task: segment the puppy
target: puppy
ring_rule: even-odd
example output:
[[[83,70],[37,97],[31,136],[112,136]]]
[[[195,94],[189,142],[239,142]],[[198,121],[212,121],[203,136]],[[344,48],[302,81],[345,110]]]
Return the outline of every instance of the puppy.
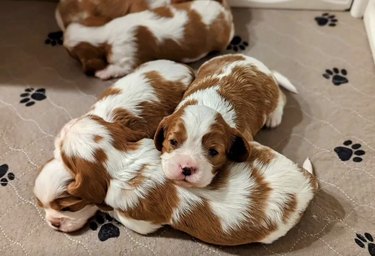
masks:
[[[69,24],[74,22],[83,24],[87,26],[99,26],[103,25],[109,21],[118,17],[124,16],[130,13],[139,12],[148,9],[155,8],[173,3],[182,2],[186,2],[183,0],[156,0],[158,1],[150,0],[107,0],[61,0],[58,4],[55,13],[55,18],[60,29],[64,31]]]
[[[85,143],[96,144],[96,150],[89,153],[82,147],[77,147],[73,141],[82,139],[80,134],[72,133],[70,142],[61,146],[61,152],[71,152],[62,159],[66,165],[65,175],[71,175],[71,181],[67,183],[68,189],[74,187],[75,191],[74,196],[81,199],[83,209],[90,207],[102,208],[103,203],[113,209],[112,215],[125,226],[140,234],[147,234],[155,231],[164,225],[169,225],[205,242],[220,245],[238,245],[256,242],[270,243],[283,236],[299,221],[317,189],[318,185],[309,160],[304,163],[305,170],[299,167],[290,160],[267,147],[254,142],[249,142],[252,152],[251,156],[244,163],[230,163],[218,173],[213,182],[205,188],[186,188],[179,186],[165,177],[161,167],[160,153],[155,147],[152,139],[143,139],[129,146],[119,147],[118,141],[107,139],[115,135],[106,127],[94,119],[95,129],[90,135]],[[95,143],[95,136],[106,134],[100,143]],[[66,215],[72,214],[73,209],[67,209]],[[74,168],[78,164],[83,164],[85,168]],[[83,178],[83,182],[76,183]],[[88,212],[87,217],[92,215]]]
[[[215,175],[230,162],[244,162],[252,153],[248,143],[263,126],[274,127],[280,124],[286,99],[284,95],[279,88],[278,84],[296,93],[295,87],[284,77],[280,74],[270,70],[262,63],[256,59],[239,54],[219,56],[208,61],[200,67],[195,80],[186,92],[182,101],[173,114],[163,119],[159,126],[154,140],[157,148],[162,151],[162,165],[166,176],[181,185],[186,186],[205,187],[210,183]]]
[[[171,114],[181,99],[184,92],[193,79],[193,72],[189,67],[166,60],[159,60],[146,63],[142,65],[132,73],[116,82],[113,86],[105,90],[100,99],[96,102],[88,113],[79,118],[73,119],[64,126],[55,140],[55,149],[53,159],[43,166],[35,182],[34,193],[38,200],[38,204],[45,209],[47,222],[52,228],[65,232],[70,232],[78,229],[83,226],[92,215],[100,208],[105,210],[112,209],[103,201],[107,191],[109,173],[102,171],[107,168],[133,168],[133,156],[123,153],[137,148],[137,142],[144,138],[152,138],[161,119],[166,115]],[[108,154],[107,149],[114,146],[117,154]],[[101,161],[102,165],[96,165],[97,161]],[[74,153],[79,150],[79,154]]]
[[[225,1],[216,1],[202,0],[170,5],[127,15],[113,20],[100,27],[90,27],[75,23],[70,24],[67,28],[64,35],[64,45],[71,55],[80,61],[86,74],[91,74],[95,72],[95,76],[102,79],[125,76],[140,64],[155,59],[168,59],[185,63],[196,61],[211,52],[224,50],[233,36],[234,28],[230,9]],[[84,52],[89,47],[89,53]],[[97,51],[96,55],[91,53]],[[97,63],[94,65],[87,63]]]

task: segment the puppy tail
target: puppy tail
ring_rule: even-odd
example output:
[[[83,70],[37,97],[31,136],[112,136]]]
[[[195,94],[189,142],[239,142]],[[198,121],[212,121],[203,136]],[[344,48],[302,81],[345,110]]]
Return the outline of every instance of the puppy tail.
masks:
[[[284,76],[276,71],[272,71],[273,76],[279,85],[284,88],[293,93],[297,94],[298,92],[295,86]]]
[[[303,168],[311,174],[314,175],[314,173],[312,163],[309,158],[306,158],[302,166]]]

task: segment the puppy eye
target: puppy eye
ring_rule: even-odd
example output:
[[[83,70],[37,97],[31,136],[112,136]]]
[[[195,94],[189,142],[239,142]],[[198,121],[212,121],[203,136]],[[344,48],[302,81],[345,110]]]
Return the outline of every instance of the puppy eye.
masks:
[[[62,211],[70,211],[70,208],[69,207],[65,207],[60,210]]]
[[[209,156],[213,157],[217,155],[218,155],[218,151],[213,148],[210,148],[208,151]]]
[[[175,147],[175,145],[176,147],[178,143],[177,142],[175,139],[172,139],[169,141],[171,145]]]

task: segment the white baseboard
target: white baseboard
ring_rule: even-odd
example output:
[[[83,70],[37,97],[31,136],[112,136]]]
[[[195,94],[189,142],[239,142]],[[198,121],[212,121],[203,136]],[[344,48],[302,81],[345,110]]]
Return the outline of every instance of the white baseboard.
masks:
[[[365,11],[364,16],[364,21],[365,27],[367,34],[372,53],[374,61],[375,63],[375,0],[370,0]]]

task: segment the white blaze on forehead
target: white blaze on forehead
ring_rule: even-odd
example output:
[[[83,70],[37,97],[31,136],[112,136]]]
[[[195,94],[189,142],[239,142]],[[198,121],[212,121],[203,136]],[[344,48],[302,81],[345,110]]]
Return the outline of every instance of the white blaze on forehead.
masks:
[[[36,179],[34,189],[34,193],[39,200],[46,206],[52,201],[58,197],[66,190],[66,186],[71,179],[73,178],[69,172],[69,171],[65,169],[63,163],[55,159],[46,164],[41,171]]]
[[[182,117],[187,134],[187,138],[182,147],[187,147],[191,146],[194,153],[198,149],[202,147],[202,137],[209,132],[211,127],[216,121],[217,112],[210,108],[204,106],[198,105],[190,105],[185,108]]]
[[[220,86],[219,85],[211,87],[201,90],[199,90],[186,97],[179,105],[178,108],[190,100],[196,100],[198,103],[198,105],[202,105],[215,110],[220,113],[223,118],[230,127],[235,128],[236,126],[236,113],[233,107],[230,102],[226,100],[223,96],[219,94]]]

